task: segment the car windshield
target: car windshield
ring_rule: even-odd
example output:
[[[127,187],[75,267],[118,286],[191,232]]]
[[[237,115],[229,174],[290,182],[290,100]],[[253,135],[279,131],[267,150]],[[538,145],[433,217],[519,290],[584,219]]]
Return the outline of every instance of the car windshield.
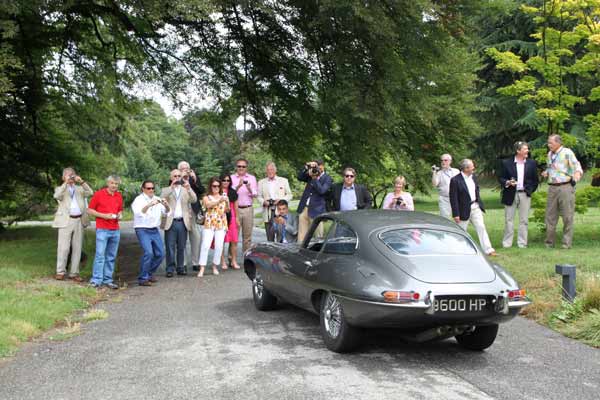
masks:
[[[402,229],[388,231],[380,234],[379,237],[387,246],[395,252],[404,255],[471,255],[476,254],[476,249],[466,237],[460,234],[443,230],[439,230],[416,228]]]

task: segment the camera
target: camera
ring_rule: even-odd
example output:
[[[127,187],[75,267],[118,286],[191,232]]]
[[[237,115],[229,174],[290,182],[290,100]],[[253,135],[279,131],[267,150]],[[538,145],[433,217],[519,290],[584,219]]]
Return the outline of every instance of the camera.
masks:
[[[269,199],[267,200],[268,204],[268,207],[272,209],[275,209],[275,201],[273,199]]]
[[[404,203],[402,199],[401,198],[397,198],[396,201],[396,206],[402,206]]]
[[[186,182],[182,179],[178,180],[173,182],[177,185],[182,185]]]
[[[247,180],[243,180],[243,184],[245,185],[249,183],[248,182]]]
[[[319,168],[314,166],[309,169],[309,173],[312,175],[318,175],[320,172]]]
[[[432,165],[431,168],[432,171],[435,172],[439,171],[441,169],[438,166],[434,165]]]

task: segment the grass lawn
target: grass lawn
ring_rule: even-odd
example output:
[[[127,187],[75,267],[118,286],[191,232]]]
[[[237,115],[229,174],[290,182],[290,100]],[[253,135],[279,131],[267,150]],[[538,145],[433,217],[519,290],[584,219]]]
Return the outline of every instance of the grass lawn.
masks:
[[[53,276],[56,266],[56,250],[57,230],[49,227],[24,227],[22,228],[12,228],[0,233],[0,357],[8,356],[14,352],[18,344],[42,333],[69,317],[74,311],[86,308],[97,296],[96,291],[67,281],[61,282],[41,278]],[[94,242],[93,233],[86,232],[85,249],[88,255],[88,266],[82,272],[83,277],[89,277],[94,251]]]
[[[498,190],[482,189],[481,194],[486,207],[485,222],[490,239],[499,256],[492,259],[508,270],[527,291],[534,303],[523,311],[524,315],[565,334],[579,339],[596,347],[600,347],[600,313],[593,310],[600,310],[600,258],[598,254],[598,245],[600,241],[600,209],[591,206],[586,214],[575,214],[575,229],[573,247],[568,250],[559,248],[547,249],[544,244],[545,233],[532,221],[529,225],[529,244],[527,249],[516,248],[516,231],[513,247],[507,250],[501,247],[504,225],[504,210],[500,202],[500,194]],[[555,272],[555,264],[573,264],[577,266],[577,287],[578,299],[572,304],[562,302],[561,278]],[[438,213],[437,196],[416,195],[415,200],[415,210]],[[562,222],[557,228],[557,244],[562,237]],[[470,226],[469,231],[474,240],[478,241],[475,231]],[[518,224],[515,220],[515,230]]]

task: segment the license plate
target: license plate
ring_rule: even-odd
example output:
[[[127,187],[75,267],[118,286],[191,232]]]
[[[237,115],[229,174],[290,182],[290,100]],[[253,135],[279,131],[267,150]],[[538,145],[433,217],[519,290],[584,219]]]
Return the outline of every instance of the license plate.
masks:
[[[435,298],[433,306],[435,313],[446,313],[480,312],[488,310],[489,302],[485,297],[468,296],[470,297],[445,297]]]

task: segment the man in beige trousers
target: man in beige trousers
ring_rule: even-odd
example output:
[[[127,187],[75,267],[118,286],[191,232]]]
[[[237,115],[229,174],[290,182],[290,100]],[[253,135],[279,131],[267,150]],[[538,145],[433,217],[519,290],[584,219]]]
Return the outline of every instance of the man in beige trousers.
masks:
[[[275,218],[277,201],[282,200],[291,201],[292,195],[288,179],[277,176],[277,169],[275,163],[269,161],[266,165],[266,178],[261,179],[258,183],[258,202],[263,206],[263,220],[268,241],[274,241],[274,231],[271,227],[271,219]]]
[[[79,275],[79,269],[83,240],[83,231],[85,227],[89,225],[89,220],[85,210],[86,210],[85,198],[89,197],[93,194],[93,190],[81,177],[77,175],[74,169],[69,167],[63,170],[62,178],[63,184],[55,189],[53,198],[58,201],[58,208],[55,214],[52,226],[58,229],[57,262],[55,279],[64,281],[69,252],[71,249],[71,265],[69,275],[69,279],[79,282],[83,280]]]

